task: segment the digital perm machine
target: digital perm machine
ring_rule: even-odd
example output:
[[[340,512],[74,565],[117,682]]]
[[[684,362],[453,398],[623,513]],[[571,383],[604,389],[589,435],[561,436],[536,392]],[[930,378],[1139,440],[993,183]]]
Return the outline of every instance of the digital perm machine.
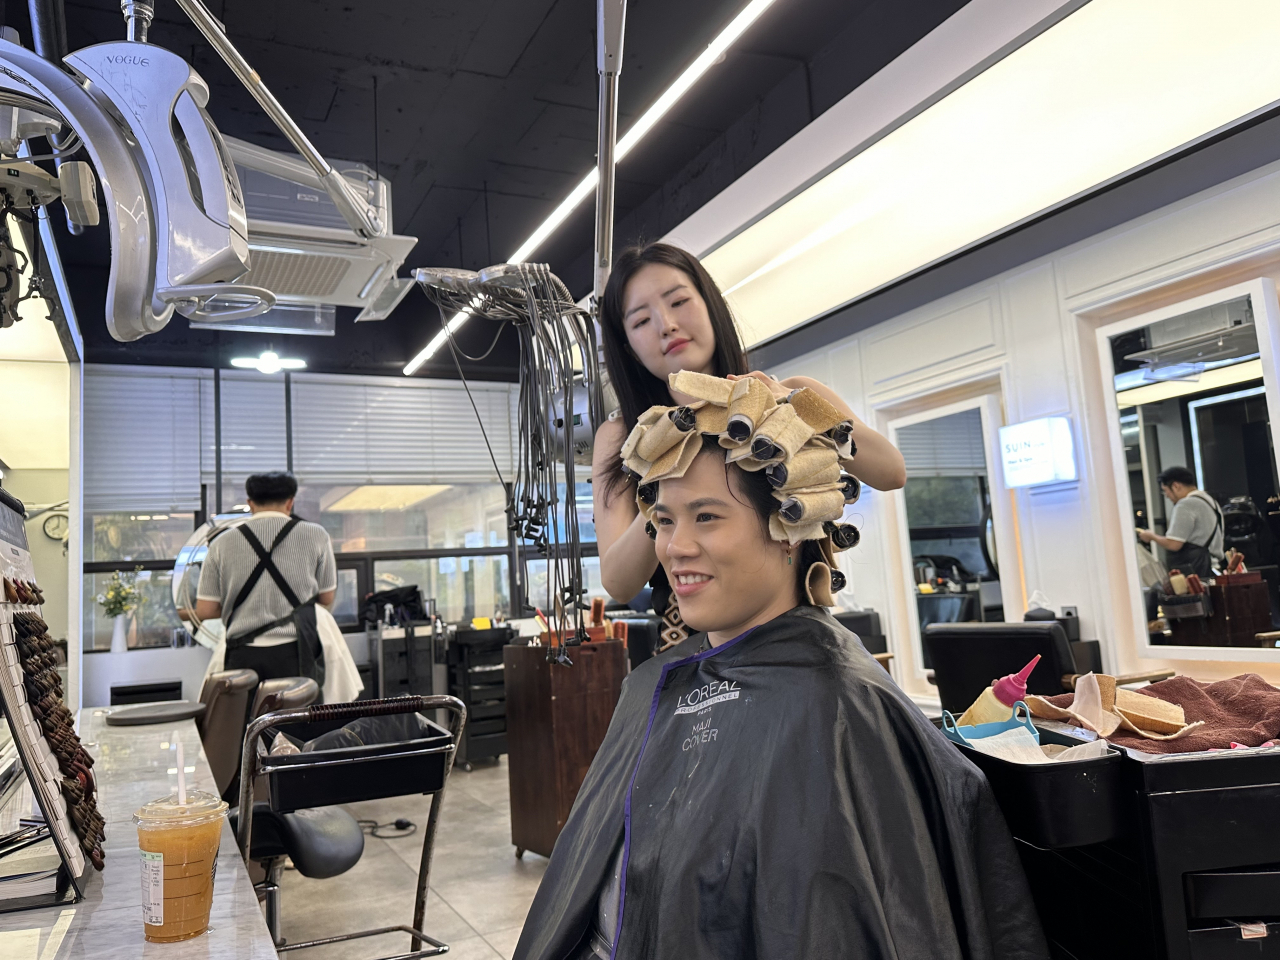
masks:
[[[250,270],[250,229],[243,192],[227,144],[205,109],[210,89],[197,72],[178,55],[145,41],[154,10],[152,0],[124,0],[121,5],[127,26],[127,40],[94,45],[64,57],[65,68],[13,42],[13,33],[0,40],[0,166],[8,175],[0,179],[2,210],[18,215],[61,198],[73,233],[99,224],[98,180],[104,197],[111,250],[105,317],[111,336],[126,343],[163,329],[175,311],[203,324],[241,320],[267,312],[277,301],[272,290],[239,282]],[[200,0],[176,1],[301,155],[357,239],[383,240],[388,231],[369,196],[325,160],[282,108]],[[0,271],[13,280],[13,266],[26,269],[5,228],[0,231]],[[14,294],[4,301],[0,326],[14,321]],[[24,299],[42,294],[43,279],[34,274]],[[55,159],[56,178],[32,161]],[[31,146],[36,139],[47,141],[53,152],[38,154]],[[82,148],[91,162],[72,160]],[[0,297],[8,292],[0,276]]]

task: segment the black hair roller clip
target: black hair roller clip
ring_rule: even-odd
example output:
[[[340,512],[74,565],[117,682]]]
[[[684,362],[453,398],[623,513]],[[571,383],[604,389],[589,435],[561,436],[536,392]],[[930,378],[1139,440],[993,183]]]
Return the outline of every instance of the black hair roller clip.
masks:
[[[657,492],[657,483],[646,483],[639,486],[637,492],[637,498],[644,504],[651,506],[656,502]]]
[[[860,540],[860,532],[857,527],[850,524],[840,524],[831,522],[826,525],[828,534],[837,550],[849,549],[857,545]]]
[[[687,406],[680,406],[671,410],[668,415],[675,426],[682,432],[687,433],[696,427],[696,414],[694,410]]]
[[[726,432],[731,441],[742,443],[749,439],[754,428],[752,421],[743,414],[736,414],[727,421]]]
[[[803,503],[797,498],[792,497],[781,503],[779,509],[779,513],[784,520],[790,523],[798,523],[803,519],[804,511]]]
[[[784,463],[779,462],[768,465],[765,469],[766,477],[771,487],[775,489],[780,489],[785,485],[788,477],[788,470]]]
[[[652,521],[647,521],[644,528],[647,536],[652,540],[656,540],[657,531]]]
[[[840,482],[841,488],[846,504],[850,504],[855,502],[859,499],[861,490],[861,482],[855,477],[846,473],[841,475]]]
[[[846,420],[827,431],[827,436],[831,439],[838,445],[843,445],[846,443],[851,443],[853,426],[851,421]]]
[[[751,452],[754,459],[761,461],[767,461],[777,459],[783,452],[777,445],[767,438],[763,437],[756,437],[752,444]]]
[[[832,569],[830,573],[830,589],[833,594],[844,590],[847,585],[847,579],[844,573],[837,569]]]

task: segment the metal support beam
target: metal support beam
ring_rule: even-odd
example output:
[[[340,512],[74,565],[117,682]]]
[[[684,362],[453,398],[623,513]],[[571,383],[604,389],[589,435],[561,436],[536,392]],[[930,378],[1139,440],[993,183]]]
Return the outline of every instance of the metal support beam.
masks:
[[[598,173],[594,269],[594,296],[596,304],[600,304],[612,265],[615,193],[615,148],[616,144],[618,81],[622,63],[626,0],[597,0],[597,64],[600,80],[599,84]]]

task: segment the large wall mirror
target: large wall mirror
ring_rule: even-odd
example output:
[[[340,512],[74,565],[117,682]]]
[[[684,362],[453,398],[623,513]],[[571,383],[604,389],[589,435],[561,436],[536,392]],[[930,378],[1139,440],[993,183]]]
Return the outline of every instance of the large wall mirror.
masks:
[[[1276,293],[1269,281],[1257,281],[1099,329],[1099,335],[1122,517],[1122,534],[1127,542],[1131,586],[1149,654],[1175,656],[1175,648],[1216,649],[1211,655],[1229,659],[1269,659],[1280,656],[1272,633],[1280,629],[1280,487],[1273,424],[1280,420],[1276,378]]]

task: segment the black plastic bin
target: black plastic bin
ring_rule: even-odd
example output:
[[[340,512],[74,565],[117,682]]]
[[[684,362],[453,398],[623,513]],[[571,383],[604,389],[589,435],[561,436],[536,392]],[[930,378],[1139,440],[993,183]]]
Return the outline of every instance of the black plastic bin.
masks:
[[[1041,849],[1061,849],[1105,842],[1121,836],[1126,828],[1126,808],[1123,784],[1123,754],[1112,746],[1108,755],[1097,759],[1050,764],[1016,764],[958,744],[958,748],[986,775],[1013,836]],[[1041,743],[1073,746],[1084,742],[1053,731],[1040,729]]]
[[[444,786],[446,761],[453,741],[449,732],[426,718],[414,714],[422,724],[425,735],[414,739],[260,757],[259,770],[267,779],[271,808],[278,812],[438,791]],[[283,728],[292,736],[310,724],[299,724]],[[318,731],[319,723],[306,733],[332,731],[332,722],[322,723],[329,731]]]

